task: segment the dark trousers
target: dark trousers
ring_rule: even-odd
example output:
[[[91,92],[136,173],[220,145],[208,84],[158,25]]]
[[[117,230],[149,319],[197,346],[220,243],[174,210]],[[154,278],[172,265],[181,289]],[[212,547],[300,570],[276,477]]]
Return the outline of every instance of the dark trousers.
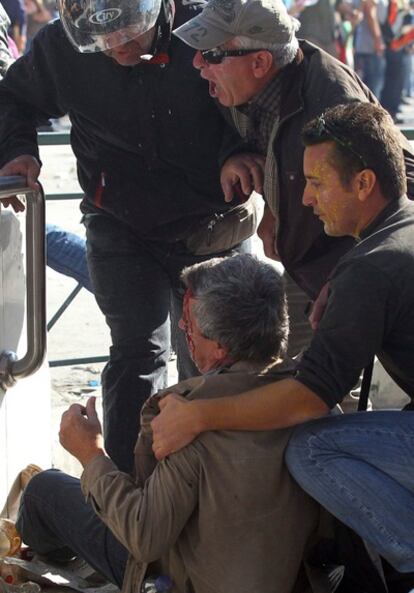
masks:
[[[307,309],[311,298],[285,273],[284,275],[286,295],[287,297],[289,317],[289,325],[288,356],[295,357],[308,347],[312,338],[313,332],[308,319]]]
[[[356,72],[372,92],[379,98],[384,84],[385,64],[385,60],[384,56],[373,53],[369,54],[355,53],[355,68]]]
[[[79,480],[57,470],[49,470],[35,475],[28,484],[23,495],[17,523],[17,528],[25,543],[31,547],[38,553],[46,556],[52,561],[62,561],[76,555],[87,561],[94,569],[121,588],[128,555],[126,548],[117,540],[95,513],[90,503],[86,502],[81,490]]]
[[[404,50],[394,51],[387,49],[385,55],[386,64],[384,84],[381,95],[381,104],[390,114],[394,118],[395,118],[401,104],[402,94],[404,83]]]
[[[133,452],[139,429],[139,416],[142,405],[148,397],[167,386],[166,372],[170,349],[170,313],[175,326],[181,316],[184,288],[179,279],[182,268],[213,257],[191,255],[182,242],[171,243],[143,240],[126,225],[108,215],[85,215],[88,265],[95,297],[111,331],[112,345],[110,351],[110,359],[103,372],[102,379],[105,446],[109,455],[121,470],[131,472],[133,464]],[[176,330],[175,335],[180,380],[199,374],[189,355],[183,332]],[[229,252],[216,255],[229,255]]]

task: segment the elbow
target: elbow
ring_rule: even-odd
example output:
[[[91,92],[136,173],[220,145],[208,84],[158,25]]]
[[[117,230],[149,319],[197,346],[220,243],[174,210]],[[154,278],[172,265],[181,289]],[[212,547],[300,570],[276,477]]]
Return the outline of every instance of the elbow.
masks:
[[[312,389],[300,382],[300,389],[301,393],[300,402],[297,408],[298,414],[297,423],[305,422],[314,419],[328,415],[330,411],[329,405]]]
[[[320,417],[328,415],[330,412],[330,408],[319,396],[315,395],[315,401],[312,407],[311,413],[313,414],[313,417]]]

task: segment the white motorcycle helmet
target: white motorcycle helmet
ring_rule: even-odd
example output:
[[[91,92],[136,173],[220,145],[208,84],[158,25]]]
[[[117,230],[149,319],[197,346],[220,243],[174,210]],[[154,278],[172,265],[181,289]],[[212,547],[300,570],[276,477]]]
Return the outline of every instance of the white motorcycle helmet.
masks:
[[[58,7],[62,24],[69,39],[75,48],[82,53],[92,53],[105,51],[124,44],[149,31],[155,24],[161,9],[161,0],[58,0]]]

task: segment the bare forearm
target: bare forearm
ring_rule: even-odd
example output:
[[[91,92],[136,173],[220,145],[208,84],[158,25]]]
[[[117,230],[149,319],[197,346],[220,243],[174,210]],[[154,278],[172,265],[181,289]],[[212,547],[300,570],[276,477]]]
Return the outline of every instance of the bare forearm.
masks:
[[[325,415],[329,410],[328,406],[313,392],[301,383],[293,379],[286,379],[277,383],[267,385],[234,397],[219,398],[212,400],[198,400],[191,403],[195,420],[197,433],[209,430],[262,430],[282,428],[295,425],[305,421]]]

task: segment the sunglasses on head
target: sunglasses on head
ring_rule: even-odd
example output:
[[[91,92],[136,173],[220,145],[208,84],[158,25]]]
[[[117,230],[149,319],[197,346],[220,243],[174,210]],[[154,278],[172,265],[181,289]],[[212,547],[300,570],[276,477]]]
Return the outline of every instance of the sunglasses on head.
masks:
[[[318,135],[322,136],[324,134],[333,140],[338,144],[349,151],[356,157],[357,157],[362,164],[364,168],[368,168],[366,161],[362,156],[353,146],[350,140],[344,139],[346,138],[341,138],[339,129],[338,131],[333,124],[327,122],[323,113],[318,119]]]
[[[232,49],[226,50],[214,49],[209,50],[201,50],[200,52],[205,62],[212,64],[218,64],[222,63],[223,59],[227,57],[238,57],[261,51],[260,49]]]

